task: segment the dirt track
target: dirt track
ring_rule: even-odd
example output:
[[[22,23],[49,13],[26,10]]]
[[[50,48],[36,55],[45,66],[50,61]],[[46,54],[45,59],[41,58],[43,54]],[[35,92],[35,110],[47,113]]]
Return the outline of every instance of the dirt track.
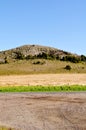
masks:
[[[23,130],[86,130],[86,93],[84,92],[82,93],[14,93],[0,93],[0,125],[6,126],[8,127],[12,127]]]
[[[0,126],[4,126],[16,128],[20,130],[86,130],[86,92],[80,93],[81,92],[77,93],[29,93],[0,93]],[[13,86],[20,85],[51,85],[78,84],[82,84],[86,85],[86,74],[42,74],[38,75],[31,75],[11,76],[0,76],[0,86],[10,86],[15,85]]]
[[[33,75],[21,75],[17,76],[19,75],[16,75],[12,76],[14,75],[8,76],[0,76],[0,86],[4,86],[8,85],[6,86],[12,85],[10,86],[15,85],[13,86],[20,85],[69,85],[73,84],[86,85],[86,74],[37,74],[39,75],[35,74]]]

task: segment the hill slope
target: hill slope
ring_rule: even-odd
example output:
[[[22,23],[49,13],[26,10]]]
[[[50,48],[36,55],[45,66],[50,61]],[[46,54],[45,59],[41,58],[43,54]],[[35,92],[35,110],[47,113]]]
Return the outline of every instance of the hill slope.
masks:
[[[42,46],[36,45],[26,45],[12,49],[0,52],[0,75],[17,74],[33,74],[38,73],[36,74],[43,73],[86,73],[86,57],[83,55],[81,56],[74,54],[61,50],[55,48]],[[76,63],[78,64],[75,64]]]
[[[26,45],[12,49],[4,51],[1,51],[0,54],[0,58],[5,59],[5,58],[12,59],[24,58],[28,56],[33,56],[31,57],[36,56],[35,59],[38,55],[38,58],[44,58],[45,59],[46,58],[47,60],[47,56],[49,58],[56,58],[56,59],[60,58],[61,59],[66,56],[72,56],[79,57],[79,56],[65,51],[50,47],[43,46],[37,45]]]
[[[22,46],[12,49],[4,51],[1,51],[0,53],[0,57],[3,56],[1,57],[6,56],[8,56],[12,58],[13,58],[13,56],[17,53],[15,52],[20,52],[25,56],[30,55],[35,56],[33,55],[43,54],[41,53],[51,54],[56,56],[57,55],[67,55],[72,53],[70,53],[65,51],[50,47],[43,46],[37,45],[25,45],[23,46]]]

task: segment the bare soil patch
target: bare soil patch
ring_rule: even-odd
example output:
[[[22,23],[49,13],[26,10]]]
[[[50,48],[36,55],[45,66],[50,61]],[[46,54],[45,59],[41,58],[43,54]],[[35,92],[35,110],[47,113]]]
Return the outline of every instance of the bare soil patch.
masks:
[[[0,86],[13,86],[11,85],[15,86],[19,86],[24,85],[22,86],[26,85],[28,86],[31,85],[74,85],[72,84],[76,85],[74,84],[82,85],[86,85],[86,74],[34,74],[32,75],[16,75],[4,76],[0,76]]]
[[[0,125],[2,126],[11,127],[16,129],[25,130],[86,130],[86,93],[84,92],[76,93],[72,92],[74,93],[0,93]]]

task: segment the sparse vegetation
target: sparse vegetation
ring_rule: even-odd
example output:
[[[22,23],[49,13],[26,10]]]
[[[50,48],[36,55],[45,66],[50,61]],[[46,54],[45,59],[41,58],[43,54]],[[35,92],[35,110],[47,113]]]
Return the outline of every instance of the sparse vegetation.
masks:
[[[36,65],[38,64],[41,65],[45,64],[45,61],[40,60],[36,60],[36,61],[31,62]]]
[[[16,50],[15,55],[15,59],[22,60],[24,59],[24,56],[21,51],[19,51],[17,52]]]

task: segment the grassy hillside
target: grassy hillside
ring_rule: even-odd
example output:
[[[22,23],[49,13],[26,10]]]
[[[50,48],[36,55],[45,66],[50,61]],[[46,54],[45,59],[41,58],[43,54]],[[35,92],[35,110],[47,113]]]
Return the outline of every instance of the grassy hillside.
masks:
[[[9,50],[3,51],[0,52],[0,75],[20,74],[30,74],[47,73],[86,73],[86,56],[83,55],[81,56],[74,54],[61,50],[54,48],[42,46],[36,45],[27,45],[23,46]]]
[[[56,60],[51,61],[53,60],[34,59],[32,60],[20,60],[13,62],[12,62],[8,64],[0,64],[0,75],[4,75],[17,74],[32,74],[47,73],[86,73],[86,63],[77,63],[77,64],[69,62],[65,62]],[[64,68],[68,65],[72,67],[71,68],[70,70]]]

